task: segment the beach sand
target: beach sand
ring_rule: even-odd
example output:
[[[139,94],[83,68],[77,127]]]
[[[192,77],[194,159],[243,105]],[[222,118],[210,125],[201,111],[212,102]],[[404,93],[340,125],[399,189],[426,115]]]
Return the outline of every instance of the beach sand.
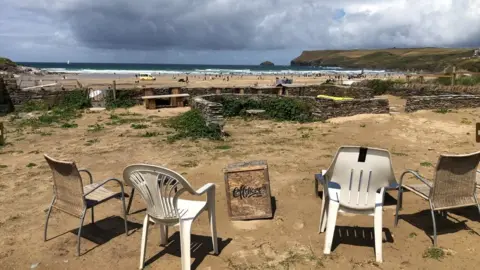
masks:
[[[215,75],[189,75],[184,74],[176,75],[152,75],[157,79],[154,81],[140,81],[136,84],[137,79],[134,75],[120,74],[116,75],[112,74],[60,74],[38,75],[22,74],[17,78],[21,88],[31,87],[37,85],[45,85],[57,83],[57,88],[62,86],[67,89],[72,89],[80,87],[85,87],[93,89],[104,89],[112,86],[115,79],[117,89],[128,89],[148,87],[233,87],[264,86],[274,86],[277,78],[284,78],[292,79],[294,84],[306,85],[323,83],[329,79],[335,79],[335,75],[325,75],[317,77],[308,77],[301,75],[264,75],[260,76],[254,75],[226,75],[215,77]],[[364,78],[350,79],[354,81],[359,81],[365,79],[405,79],[405,76],[400,74],[381,74],[366,74]],[[337,83],[349,81],[347,75],[342,75],[342,77],[337,79]],[[186,80],[187,75],[189,83],[178,82],[179,78]]]
[[[432,226],[428,203],[409,192],[404,194],[402,215],[398,227],[393,226],[396,191],[391,191],[387,196],[383,215],[384,239],[383,248],[384,264],[375,263],[373,235],[373,217],[339,215],[332,254],[328,256],[322,255],[325,234],[318,234],[321,198],[315,196],[313,175],[328,167],[338,147],[342,145],[360,145],[387,149],[392,153],[393,165],[397,180],[405,169],[417,170],[428,179],[432,179],[436,162],[440,153],[466,153],[479,150],[474,135],[474,123],[480,119],[480,109],[467,109],[445,114],[423,111],[407,114],[360,115],[304,124],[263,120],[246,121],[240,118],[228,119],[225,129],[230,135],[225,141],[183,140],[170,144],[166,140],[172,130],[162,126],[163,119],[183,112],[189,108],[164,109],[146,111],[141,105],[127,110],[107,111],[87,113],[75,121],[79,127],[68,129],[45,127],[35,130],[19,127],[5,118],[8,145],[0,149],[0,211],[0,264],[2,269],[29,269],[32,265],[39,269],[137,269],[140,251],[141,229],[145,206],[140,197],[135,195],[132,212],[128,217],[131,234],[127,238],[123,233],[120,201],[114,200],[95,208],[96,225],[91,225],[88,212],[82,239],[82,257],[75,256],[76,235],[79,219],[57,212],[53,213],[48,232],[49,241],[43,242],[43,229],[46,210],[52,198],[52,174],[43,157],[43,152],[61,160],[75,160],[79,167],[91,169],[96,182],[111,177],[122,177],[122,168],[133,163],[148,163],[166,166],[181,173],[197,188],[208,182],[216,183],[217,226],[221,253],[217,256],[212,255],[207,214],[202,214],[194,223],[192,229],[194,248],[192,255],[193,269],[206,270],[229,269],[322,269],[470,269],[480,264],[479,217],[477,208],[472,207],[449,212],[449,219],[438,218],[439,246],[445,250],[446,256],[439,260],[423,256],[431,244]],[[276,211],[272,220],[230,221],[227,213],[223,169],[227,164],[260,159],[268,161],[272,195],[276,202]],[[176,228],[170,229],[170,244],[165,248],[159,246],[159,228],[153,224],[150,229],[146,255],[149,269],[180,269],[179,236]],[[112,112],[124,118],[138,118],[149,126],[147,130],[132,129],[129,124],[108,126]],[[393,105],[402,106],[405,101],[395,97],[388,97]],[[87,131],[95,123],[105,127],[95,132]],[[146,131],[159,133],[154,137],[143,137]],[[406,183],[418,183],[415,179],[408,178]]]

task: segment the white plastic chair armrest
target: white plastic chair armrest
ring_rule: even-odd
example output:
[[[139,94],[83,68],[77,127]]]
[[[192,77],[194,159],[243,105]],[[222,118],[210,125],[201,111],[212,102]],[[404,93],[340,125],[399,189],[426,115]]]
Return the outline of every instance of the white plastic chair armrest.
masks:
[[[194,195],[202,195],[207,192],[211,190],[214,191],[215,189],[215,184],[211,183],[208,183],[206,184],[197,190],[196,190]]]
[[[381,188],[379,193],[376,193],[375,201],[376,207],[381,206],[383,206],[384,202],[385,188]]]

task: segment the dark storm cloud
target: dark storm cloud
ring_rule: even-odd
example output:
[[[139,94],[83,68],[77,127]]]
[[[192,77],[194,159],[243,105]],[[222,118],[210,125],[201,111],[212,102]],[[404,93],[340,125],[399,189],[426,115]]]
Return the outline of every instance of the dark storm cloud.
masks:
[[[276,50],[300,51],[307,49],[335,49],[440,46],[480,46],[480,1],[476,0],[335,0],[257,0],[251,1],[229,0],[5,0],[0,13],[0,52],[22,51],[29,55],[31,47],[40,46],[53,54],[82,49],[87,56],[144,51],[162,53],[171,57],[209,51],[212,58],[219,57],[216,53],[248,52],[259,55]]]

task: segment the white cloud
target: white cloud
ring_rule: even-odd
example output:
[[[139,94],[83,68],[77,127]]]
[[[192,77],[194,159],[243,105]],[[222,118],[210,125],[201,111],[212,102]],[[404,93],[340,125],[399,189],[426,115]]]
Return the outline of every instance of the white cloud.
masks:
[[[5,0],[4,8],[0,12],[0,54],[9,53],[25,55],[32,52],[21,52],[21,47],[27,44],[40,44],[57,52],[78,50],[95,59],[95,53],[124,56],[135,51],[148,51],[148,55],[172,59],[194,57],[199,60],[223,57],[235,51],[244,57],[245,51],[249,51],[255,59],[266,53],[281,61],[286,61],[286,56],[275,56],[272,52],[294,53],[287,58],[293,59],[301,50],[308,49],[374,48],[385,47],[450,46],[480,46],[480,0],[336,0],[260,0],[250,1],[224,0],[133,0]],[[336,18],[339,9],[345,11],[344,18]],[[169,53],[169,49],[181,52],[184,56]]]

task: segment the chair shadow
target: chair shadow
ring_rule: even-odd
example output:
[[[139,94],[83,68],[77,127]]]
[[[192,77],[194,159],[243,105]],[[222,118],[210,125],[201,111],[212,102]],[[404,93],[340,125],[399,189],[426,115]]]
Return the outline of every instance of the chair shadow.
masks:
[[[479,210],[477,206],[471,206],[469,207],[460,208],[456,209],[453,209],[448,212],[450,212],[455,214],[466,218],[472,221],[480,222],[480,215]]]
[[[192,258],[195,258],[195,260],[191,265],[191,269],[195,269],[199,266],[206,256],[213,252],[212,239],[210,236],[197,235],[193,234],[191,236],[191,245],[190,249]],[[180,233],[176,232],[168,238],[168,243],[163,250],[159,252],[145,262],[145,266],[149,265],[166,254],[170,254],[181,258]],[[232,241],[232,238],[228,238],[224,240],[222,238],[218,238],[219,255],[225,247]]]
[[[334,239],[332,245],[332,251],[336,249],[340,244],[344,244],[358,246],[366,246],[375,247],[374,228],[372,227],[356,227],[340,226],[336,226],[334,235]],[[393,243],[394,241],[392,234],[388,228],[383,228],[382,231],[382,243]]]
[[[444,216],[436,212],[435,216],[437,232],[437,235],[441,235],[450,233],[454,233],[463,230],[468,230],[473,233],[479,235],[479,234],[467,225],[465,220],[459,220],[452,216],[447,213],[447,217]],[[420,229],[423,230],[433,243],[433,224],[431,215],[431,211],[427,209],[413,214],[403,214],[399,213],[399,220],[403,220]],[[457,214],[459,211],[458,209],[453,212]],[[478,216],[478,209],[477,214]]]
[[[82,239],[86,239],[96,244],[96,246],[82,253],[82,255],[87,253],[117,237],[125,233],[124,223],[124,219],[120,217],[116,216],[113,216],[97,221],[94,223],[85,224],[82,229],[81,235]],[[142,224],[137,223],[133,222],[127,221],[128,230],[130,236],[132,229],[136,230],[142,228]],[[69,231],[73,233],[78,236],[78,228]]]

